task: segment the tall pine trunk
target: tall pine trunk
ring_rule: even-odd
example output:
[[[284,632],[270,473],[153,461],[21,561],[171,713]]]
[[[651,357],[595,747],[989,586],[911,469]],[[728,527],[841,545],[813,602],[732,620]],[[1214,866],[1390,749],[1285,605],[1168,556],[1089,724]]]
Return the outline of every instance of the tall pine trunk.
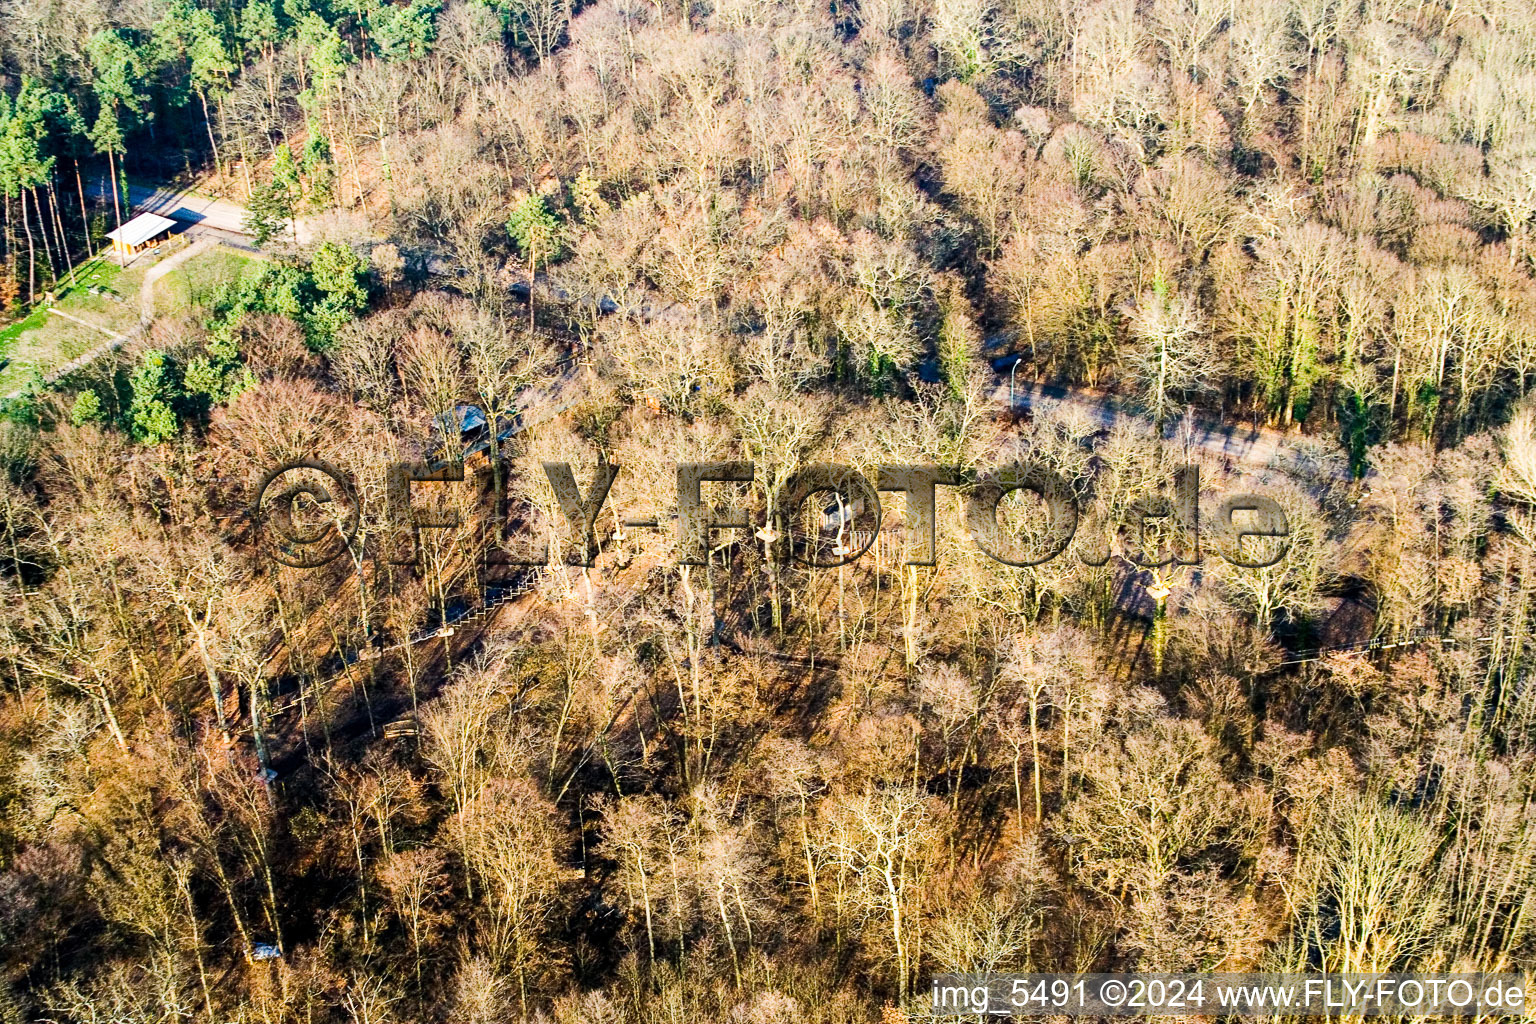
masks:
[[[35,185],[31,189],[34,208],[37,214],[45,253],[45,258],[48,265],[50,284],[57,279],[56,267],[52,254],[52,246],[49,233],[46,213],[43,209],[42,204]]]
[[[28,245],[29,272],[28,305],[35,304],[36,269],[35,264],[35,246],[29,218],[27,212],[26,189],[22,187],[19,191],[22,221]]]
[[[117,229],[122,227],[122,212],[118,194],[118,181],[114,152],[109,146],[107,153],[109,160],[109,173],[111,177],[111,188]]]
[[[69,251],[66,232],[57,198],[56,190],[50,181],[48,188],[49,199],[53,214],[60,248],[65,260],[69,276],[73,279],[74,267],[72,256]]]
[[[205,119],[205,125],[210,143],[211,151],[215,164],[217,173],[222,185],[224,174],[217,144],[212,128],[205,91],[199,89],[198,93]]]
[[[90,222],[83,187],[83,181],[77,160],[73,160],[82,216],[82,228],[86,244],[87,259],[94,257],[94,248],[90,231]]]
[[[251,201],[252,189],[249,166],[250,160],[247,150],[247,139],[242,131],[238,137],[238,141],[246,202]]]

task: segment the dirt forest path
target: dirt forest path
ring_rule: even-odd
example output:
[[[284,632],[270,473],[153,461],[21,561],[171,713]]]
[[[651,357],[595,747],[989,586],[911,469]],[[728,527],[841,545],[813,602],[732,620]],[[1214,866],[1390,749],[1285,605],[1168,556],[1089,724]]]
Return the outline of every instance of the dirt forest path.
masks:
[[[1185,432],[1182,421],[1172,421],[1164,428],[1164,436],[1169,440],[1210,455],[1231,460],[1233,464],[1253,471],[1274,467],[1290,473],[1295,471],[1292,446],[1307,436],[1299,433],[1288,433],[1270,428],[1226,423],[1201,417],[1192,417]],[[1099,429],[1110,430],[1119,422],[1151,422],[1145,417],[1118,406],[1107,396],[1083,389],[1019,380],[1012,387],[1006,382],[995,385],[992,396],[999,405],[1016,409],[1065,416],[1081,417]],[[1340,479],[1350,479],[1346,468],[1340,472]]]

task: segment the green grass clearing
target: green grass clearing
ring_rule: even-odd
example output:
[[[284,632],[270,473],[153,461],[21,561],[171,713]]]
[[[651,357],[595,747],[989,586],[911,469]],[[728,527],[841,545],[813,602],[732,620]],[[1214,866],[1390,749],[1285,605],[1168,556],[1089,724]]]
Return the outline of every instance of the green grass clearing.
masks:
[[[0,395],[8,394],[23,386],[34,372],[46,373],[111,339],[107,333],[52,313],[41,305],[28,316],[0,331],[0,360],[8,360],[0,370]],[[126,270],[108,258],[98,258],[80,268],[58,288],[54,304],[56,309],[116,334],[128,334],[139,324],[143,281],[148,270],[159,261],[141,257]],[[238,281],[254,258],[223,247],[216,247],[192,257],[160,277],[153,287],[156,315],[181,312],[208,304],[224,285]]]
[[[154,302],[157,315],[173,312],[181,312],[193,307],[206,307],[223,288],[239,281],[246,268],[251,264],[252,258],[222,247],[217,247],[192,257],[160,278],[155,284]]]
[[[138,324],[140,317],[140,289],[149,264],[139,265],[124,269],[103,259],[78,275],[78,283],[58,295],[54,304],[58,309],[118,333],[126,333]],[[90,293],[91,286],[98,290],[97,294]]]
[[[152,300],[155,316],[163,316],[183,312],[191,308],[193,304],[193,294],[188,275],[178,267],[166,273],[153,284],[154,292]]]
[[[49,317],[46,308],[40,306],[22,319],[17,321],[0,331],[0,358],[5,357],[13,347],[17,339],[26,331],[33,330],[43,325]]]
[[[0,394],[8,394],[24,385],[34,372],[47,372],[110,340],[107,335],[50,312],[41,311],[43,319],[40,325],[25,330],[15,341],[8,356],[9,362],[0,374]]]
[[[109,334],[50,312],[42,305],[28,316],[0,332],[0,357],[9,361],[0,372],[0,395],[8,394],[24,385],[34,372],[45,373],[109,340]],[[81,266],[73,279],[67,278],[56,293],[55,308],[114,333],[126,334],[139,323],[139,293],[147,265],[124,269],[103,257]]]

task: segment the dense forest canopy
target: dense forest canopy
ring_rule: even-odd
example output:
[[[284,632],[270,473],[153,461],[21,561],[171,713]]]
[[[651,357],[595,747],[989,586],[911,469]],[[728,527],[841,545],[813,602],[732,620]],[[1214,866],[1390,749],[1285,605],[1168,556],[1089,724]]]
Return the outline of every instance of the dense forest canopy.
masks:
[[[0,409],[0,1021],[545,1022],[567,1024],[866,1022],[916,1019],[934,972],[984,970],[1526,971],[1536,953],[1536,747],[1536,404],[1536,12],[1518,0],[871,0],[252,2],[8,0],[0,4],[0,303],[31,318],[71,286],[146,190],[175,181],[244,210],[237,274],[199,291],[183,268],[145,281],[144,320],[125,341],[30,378]],[[1072,556],[1019,568],[986,557],[967,532],[963,487],[940,487],[933,565],[922,565],[900,493],[835,517],[813,504],[802,528],[869,553],[825,571],[777,556],[766,514],[804,466],[943,466],[958,476],[1024,459],[1050,467],[1083,510]],[[280,565],[249,512],[256,480],[292,459],[340,466],[355,487],[356,531],[321,568]],[[1149,563],[1136,549],[1177,542],[1175,517],[1144,514],[1197,464],[1202,512],[1245,490],[1276,501],[1290,532],[1273,565]],[[702,566],[676,557],[677,464],[750,462],[750,481],[707,486],[751,525],[717,532]],[[389,520],[389,465],[452,461],[470,443],[463,482],[415,486],[415,532]],[[582,495],[606,466],[622,467],[594,523],[550,488],[548,463],[567,463]],[[1000,510],[1009,534],[1038,541],[1038,506],[1017,492]],[[458,406],[480,409],[482,433],[455,438]],[[487,559],[542,546],[546,567]]]

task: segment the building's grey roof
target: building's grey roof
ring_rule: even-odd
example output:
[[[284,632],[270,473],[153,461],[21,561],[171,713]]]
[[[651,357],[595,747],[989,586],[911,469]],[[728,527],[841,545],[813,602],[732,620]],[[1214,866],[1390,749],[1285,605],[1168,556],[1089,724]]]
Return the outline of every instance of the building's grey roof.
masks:
[[[458,421],[460,434],[465,433],[486,425],[487,421],[485,413],[479,407],[465,404],[458,404],[451,413],[445,410],[434,417],[434,426],[440,430],[451,429],[450,425],[456,417]]]
[[[130,220],[117,229],[107,234],[107,238],[129,246],[137,246],[173,227],[176,222],[165,217],[151,213],[144,213]]]

